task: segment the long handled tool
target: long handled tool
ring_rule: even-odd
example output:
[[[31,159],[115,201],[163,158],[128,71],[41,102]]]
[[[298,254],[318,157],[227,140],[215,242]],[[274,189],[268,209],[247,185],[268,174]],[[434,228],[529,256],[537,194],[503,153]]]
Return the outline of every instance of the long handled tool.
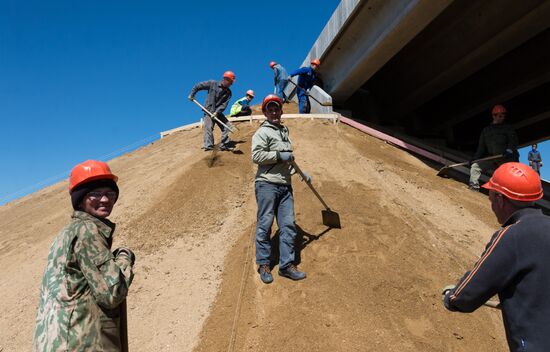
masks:
[[[322,214],[323,224],[331,228],[341,228],[340,218],[338,213],[332,211],[313,186],[307,178],[303,172],[293,160],[291,163],[294,168],[306,183],[325,208],[325,210],[322,210]]]
[[[231,132],[236,132],[234,131],[239,129],[231,125],[231,127],[224,123],[214,114],[209,111],[201,104],[195,99],[194,100],[194,97],[192,101],[196,104],[206,113],[213,119],[222,125],[226,128]]]
[[[471,162],[467,161],[465,162],[459,163],[445,166],[440,169],[437,174],[437,176],[443,176],[449,169],[454,168],[460,166],[464,166],[470,163]],[[472,161],[472,163],[476,163],[477,162],[490,160],[502,158],[504,156],[502,155],[494,155],[496,156],[492,156],[479,159]]]
[[[127,352],[129,351],[128,346],[128,339],[127,318],[127,300],[125,299],[120,305],[120,328],[121,348],[121,352]]]
[[[308,93],[307,93],[309,97],[310,97],[318,103],[323,106],[332,106],[332,103],[330,102],[322,102],[317,99]],[[301,87],[290,79],[289,78],[289,82],[290,82],[295,86],[298,88],[303,90],[306,91],[306,90]]]

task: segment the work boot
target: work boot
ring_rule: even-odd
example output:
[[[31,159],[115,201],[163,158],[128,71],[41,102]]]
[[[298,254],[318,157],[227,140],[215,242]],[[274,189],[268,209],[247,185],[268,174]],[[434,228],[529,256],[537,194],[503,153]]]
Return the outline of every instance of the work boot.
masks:
[[[281,277],[282,276],[289,278],[293,280],[301,280],[306,278],[306,274],[303,272],[299,271],[295,265],[293,264],[292,264],[286,268],[282,269],[279,270],[278,273]]]
[[[269,265],[260,265],[258,271],[260,275],[260,277],[263,283],[268,284],[272,282],[273,281],[273,277],[271,273],[271,271]]]
[[[223,146],[220,146],[219,150],[222,151],[233,151],[235,148],[230,147],[226,145],[221,145]]]
[[[480,191],[480,187],[481,186],[470,183],[468,187],[469,190],[470,188],[470,190],[479,192]]]

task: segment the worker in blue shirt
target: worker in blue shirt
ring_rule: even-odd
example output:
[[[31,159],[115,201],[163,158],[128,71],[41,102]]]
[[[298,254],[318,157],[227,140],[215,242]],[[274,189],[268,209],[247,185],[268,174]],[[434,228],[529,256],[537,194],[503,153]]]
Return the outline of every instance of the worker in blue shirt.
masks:
[[[532,151],[531,149],[528,153],[528,159],[530,167],[534,170],[540,175],[540,167],[542,167],[543,166],[541,154],[540,153],[537,149],[537,144],[533,144],[532,147]]]
[[[299,104],[299,112],[305,114],[310,113],[311,107],[309,99],[309,91],[315,83],[316,77],[316,72],[320,66],[320,59],[315,59],[310,62],[310,67],[302,67],[290,73],[289,81],[294,76],[298,75],[297,88],[297,93]]]
[[[284,92],[284,91],[288,83],[288,74],[285,68],[281,65],[275,61],[271,61],[269,65],[272,70],[273,68],[274,74],[274,94],[278,96],[284,103],[288,100]]]

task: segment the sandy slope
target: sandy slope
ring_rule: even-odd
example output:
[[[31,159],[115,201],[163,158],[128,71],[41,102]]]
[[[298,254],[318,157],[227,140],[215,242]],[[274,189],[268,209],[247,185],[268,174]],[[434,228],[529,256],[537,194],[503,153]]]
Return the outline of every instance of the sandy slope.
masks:
[[[230,351],[333,351],[406,350],[440,351],[503,350],[504,341],[498,313],[485,309],[468,316],[447,313],[442,309],[438,292],[442,286],[455,280],[473,261],[496,226],[484,196],[465,191],[462,185],[436,177],[433,170],[414,157],[348,127],[309,121],[288,121],[296,148],[297,162],[313,175],[315,184],[331,206],[340,213],[344,229],[327,231],[320,222],[320,205],[302,182],[295,180],[296,216],[300,230],[300,265],[309,275],[304,282],[293,282],[276,276],[273,285],[261,285],[254,269],[252,240],[256,210],[253,187],[254,166],[250,162],[250,140],[256,126],[243,123],[235,137],[242,153],[203,153],[199,148],[202,137],[199,129],[178,133],[112,161],[111,166],[119,176],[122,195],[111,218],[118,225],[115,242],[134,248],[138,257],[135,279],[129,299],[130,348],[134,351]],[[0,317],[0,351],[28,351],[31,341],[40,282],[50,242],[57,232],[68,220],[70,208],[65,181],[0,208]]]

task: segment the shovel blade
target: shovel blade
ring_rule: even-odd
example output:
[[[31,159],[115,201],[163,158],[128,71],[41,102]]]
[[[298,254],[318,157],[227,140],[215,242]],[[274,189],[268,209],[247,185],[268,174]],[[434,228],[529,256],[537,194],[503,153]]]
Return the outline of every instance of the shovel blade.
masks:
[[[339,214],[335,212],[328,209],[329,210],[323,210],[322,213],[323,224],[331,228],[336,228],[340,229],[341,227],[340,219]]]
[[[447,166],[442,167],[439,171],[438,170],[437,176],[443,177],[444,175],[445,177],[447,172],[450,168]]]

